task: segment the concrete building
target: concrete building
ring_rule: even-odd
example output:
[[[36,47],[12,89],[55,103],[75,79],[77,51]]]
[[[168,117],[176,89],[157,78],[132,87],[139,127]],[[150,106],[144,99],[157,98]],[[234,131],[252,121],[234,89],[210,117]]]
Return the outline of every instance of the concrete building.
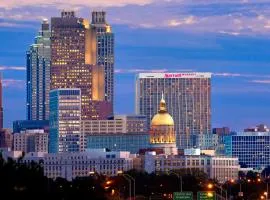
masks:
[[[136,97],[135,101],[136,107],[136,114],[146,115],[149,126],[153,116],[157,113],[160,99],[163,91],[167,104],[168,111],[172,116],[174,120],[176,136],[176,144],[179,149],[183,149],[189,146],[189,136],[192,134],[207,134],[211,133],[211,73],[200,73],[190,72],[188,73],[141,73],[136,76]]]
[[[96,38],[95,36],[96,41],[93,45],[96,51],[96,64],[100,66],[104,66],[105,78],[105,101],[106,101],[110,102],[112,107],[113,112],[114,94],[114,40],[114,34],[111,27],[107,22],[106,17],[106,12],[102,11],[93,11],[92,14],[91,30],[95,33]],[[113,113],[112,111],[111,116]]]
[[[16,133],[20,133],[18,132],[34,129],[42,129],[46,132],[49,132],[49,120],[17,120],[13,122],[13,132]]]
[[[92,149],[96,149],[105,148],[109,149],[113,151],[128,151],[132,153],[137,153],[140,149],[149,148],[149,135],[146,122],[146,117],[138,115],[118,115],[106,120],[82,120],[81,127],[82,132],[85,137],[85,142],[84,140],[85,147]]]
[[[229,132],[231,132],[229,127],[223,127],[221,128],[213,128],[213,134],[222,135],[227,135],[231,133]]]
[[[88,20],[82,18],[76,17],[74,11],[62,11],[61,17],[53,17],[51,20],[51,28],[52,32],[51,39],[51,89],[66,88],[78,88],[81,90],[82,112],[82,119],[90,120],[93,119],[105,119],[112,114],[112,108],[108,109],[110,104],[102,101],[106,101],[105,88],[105,75],[104,66],[100,65],[96,65],[97,56],[96,41],[96,31],[91,28]]]
[[[256,169],[263,169],[268,166],[270,166],[270,132],[237,132],[237,133],[226,136],[225,137],[225,151],[226,155],[234,156],[239,158],[239,163],[240,163],[242,167],[246,167]]]
[[[50,91],[50,119],[49,152],[52,153],[77,152],[83,149],[80,141],[83,141],[83,134],[81,134],[81,89],[71,88],[69,89],[56,89]]]
[[[11,132],[11,130],[7,129],[1,129],[0,132],[0,148],[3,149],[12,149],[13,136]]]
[[[158,155],[154,152],[147,152],[143,162],[144,170],[149,173],[167,172],[180,170],[186,173],[195,173],[195,171],[201,171],[208,175],[209,178],[214,179],[221,183],[223,183],[231,179],[236,180],[238,179],[238,174],[240,167],[239,163],[237,158],[229,157],[222,157],[202,155],[187,155],[179,156],[173,155],[169,156],[163,155]]]
[[[261,124],[257,125],[257,126],[244,129],[244,132],[269,132],[270,131],[268,127],[267,126],[263,124]]]
[[[106,120],[82,120],[82,132],[84,132],[85,136],[101,134],[106,134],[113,133],[111,134],[122,133],[144,133],[148,132],[147,125],[146,117],[145,116],[137,115],[118,115]]]
[[[58,177],[64,178],[70,181],[77,177],[86,177],[91,175],[95,173],[104,175],[109,176],[116,176],[118,173],[118,171],[127,171],[133,168],[133,155],[128,152],[106,152],[105,149],[100,149],[98,150],[91,150],[83,152],[64,153],[58,154],[54,154],[30,153],[25,155],[24,161],[29,163],[34,160],[39,163],[41,162],[43,166],[45,176],[49,177],[54,179]]]
[[[13,150],[16,151],[21,151],[26,153],[31,152],[39,152],[48,153],[48,133],[41,129],[36,129],[38,130],[30,130],[22,131],[19,133],[14,133],[13,136]]]
[[[34,44],[32,44],[27,52],[27,82],[26,86],[27,94],[27,101],[26,105],[27,113],[27,120],[49,120],[49,101],[50,79],[51,52],[50,43],[51,45],[50,37],[51,33],[49,29],[49,25],[48,20],[44,20],[41,25],[41,29],[38,34],[35,38]]]

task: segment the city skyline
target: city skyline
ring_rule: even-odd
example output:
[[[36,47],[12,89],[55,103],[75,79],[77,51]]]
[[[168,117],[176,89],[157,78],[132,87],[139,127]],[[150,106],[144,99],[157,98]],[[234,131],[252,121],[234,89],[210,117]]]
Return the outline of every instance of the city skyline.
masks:
[[[201,72],[208,71],[213,73],[213,93],[212,97],[213,101],[213,127],[218,126],[229,126],[233,129],[241,129],[261,123],[268,124],[268,113],[269,91],[267,87],[269,69],[267,69],[268,55],[267,47],[269,42],[265,35],[260,38],[243,33],[238,33],[230,34],[209,32],[205,35],[199,32],[196,34],[193,33],[189,35],[185,33],[185,28],[177,25],[177,21],[173,23],[176,27],[173,29],[164,27],[157,28],[149,28],[135,27],[131,25],[116,23],[115,19],[118,15],[114,10],[124,10],[135,5],[131,5],[120,8],[106,8],[108,11],[108,21],[112,21],[112,25],[117,36],[116,51],[116,55],[117,59],[115,67],[116,71],[116,113],[134,113],[134,81],[136,72],[151,71],[197,71]],[[26,47],[30,44],[39,27],[40,19],[38,18],[27,23],[32,27],[16,27],[17,34],[13,31],[11,27],[7,28],[4,23],[1,23],[2,36],[10,35],[13,38],[21,38],[15,43],[12,41],[3,41],[1,65],[4,72],[4,110],[6,118],[4,126],[11,127],[11,122],[17,119],[24,119],[25,111],[22,107],[25,103],[25,90],[19,87],[25,83],[25,73],[24,60],[21,55],[25,53]],[[238,7],[251,7],[250,3],[239,3]],[[79,15],[84,16],[87,8],[83,8],[79,11]],[[162,43],[159,39],[166,37],[168,40],[166,44]],[[142,5],[140,12],[144,13],[143,9],[152,5]],[[11,50],[9,46],[15,46],[16,50]],[[124,101],[128,103],[124,105],[120,103]],[[54,13],[50,16],[56,16],[58,13]],[[123,13],[119,13],[119,17],[123,16]],[[87,9],[89,15],[91,9]],[[235,12],[234,10],[225,13]],[[4,22],[6,17],[2,17]],[[136,43],[133,42],[136,37]],[[52,8],[52,12],[56,12]],[[218,14],[222,11],[218,10]],[[185,38],[185,42],[181,37]]]

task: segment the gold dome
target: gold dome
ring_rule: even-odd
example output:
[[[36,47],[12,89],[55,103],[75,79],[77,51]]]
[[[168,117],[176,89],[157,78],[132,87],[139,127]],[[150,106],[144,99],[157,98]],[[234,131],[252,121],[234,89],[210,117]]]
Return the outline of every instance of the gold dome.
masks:
[[[174,125],[174,121],[170,114],[167,111],[166,107],[166,103],[164,99],[163,95],[162,93],[162,98],[160,102],[160,107],[158,113],[159,114],[157,114],[152,118],[151,125],[157,126],[161,125],[172,126]]]

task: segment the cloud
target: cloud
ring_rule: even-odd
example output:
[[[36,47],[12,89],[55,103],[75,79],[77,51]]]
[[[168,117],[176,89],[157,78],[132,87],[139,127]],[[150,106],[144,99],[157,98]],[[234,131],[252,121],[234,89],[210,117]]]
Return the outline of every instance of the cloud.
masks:
[[[20,88],[25,88],[25,80],[11,79],[3,79],[2,82],[3,87],[8,88],[18,88],[22,89]]]
[[[0,22],[0,27],[26,27],[26,25],[16,23],[10,22]]]
[[[247,74],[233,73],[224,72],[222,73],[213,73],[213,76],[226,77],[253,77],[254,75]]]
[[[220,73],[213,73],[213,76],[224,77],[230,77],[228,78],[232,77],[231,78],[235,77],[248,78],[270,78],[270,75],[256,74],[251,74],[237,73],[233,73],[224,72]]]
[[[219,33],[224,34],[236,36],[240,35],[240,33],[238,32],[233,32],[223,31],[219,31]]]
[[[21,71],[25,71],[26,69],[26,67],[20,66],[1,66],[0,64],[0,71],[10,70]]]
[[[199,0],[195,1],[185,0],[105,0],[83,0],[79,1],[75,0],[66,1],[60,0],[13,0],[9,1],[0,1],[0,26],[13,27],[28,26],[30,21],[38,22],[45,18],[49,18],[53,16],[59,16],[59,9],[70,8],[77,10],[79,16],[90,19],[90,10],[99,10],[103,9],[107,11],[108,15],[108,23],[115,24],[126,25],[133,28],[160,29],[175,29],[184,32],[189,32],[203,34],[207,33],[224,34],[233,36],[252,35],[257,36],[261,34],[270,35],[270,2],[266,0],[247,1],[239,0]],[[16,22],[21,21],[23,25]]]
[[[183,25],[191,25],[196,23],[197,21],[197,19],[193,16],[189,16],[183,19],[178,20],[174,19],[168,21],[167,25],[171,27],[175,27]]]
[[[140,73],[157,73],[174,72],[189,72],[194,70],[190,69],[167,69],[163,68],[165,69],[116,69],[115,72],[116,74],[120,74],[135,73],[135,74]]]
[[[249,82],[253,83],[264,84],[270,84],[270,79],[266,80],[252,80]]]
[[[122,72],[123,74],[126,73],[163,73],[169,71],[168,69],[148,69],[150,70],[142,69],[117,69],[116,68],[115,73],[121,74]]]
[[[8,9],[15,8],[21,6],[37,6],[41,5],[45,6],[56,5],[63,7],[67,7],[76,5],[78,6],[82,5],[87,6],[100,6],[104,7],[119,6],[123,6],[131,4],[143,5],[153,2],[150,0],[112,0],[82,0],[78,1],[76,0],[62,1],[62,2],[58,0],[45,0],[47,1],[41,0],[13,0],[9,1],[0,1],[0,7]]]

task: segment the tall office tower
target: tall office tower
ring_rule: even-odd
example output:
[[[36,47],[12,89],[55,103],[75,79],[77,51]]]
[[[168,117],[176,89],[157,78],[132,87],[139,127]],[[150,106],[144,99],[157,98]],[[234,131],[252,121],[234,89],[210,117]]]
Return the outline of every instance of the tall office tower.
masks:
[[[3,88],[2,83],[2,76],[0,75],[1,76],[0,79],[0,130],[3,129],[3,107],[2,92],[2,86]]]
[[[51,52],[50,45],[50,35],[49,24],[47,20],[42,21],[41,29],[38,35],[35,39],[34,45],[33,43],[27,52],[27,96],[27,120],[49,120],[49,101],[50,79]]]
[[[98,111],[103,109],[99,108],[96,111],[96,104],[107,107],[101,103],[105,100],[104,89],[104,71],[103,66],[97,66],[96,63],[96,52],[95,54],[96,34],[90,27],[89,22],[85,19],[76,17],[74,11],[63,11],[60,17],[53,17],[51,20],[51,50],[52,52],[51,57],[52,61],[51,68],[51,89],[64,88],[77,88],[81,89],[82,101],[82,119],[100,119]]]
[[[204,134],[211,133],[211,73],[139,73],[136,78],[136,114],[147,115],[148,123],[149,126],[153,116],[158,112],[159,103],[163,91],[167,105],[167,110],[172,116],[174,120],[176,136],[176,144],[179,149],[190,147],[190,136],[193,134]]]
[[[105,100],[109,102],[111,102],[112,110],[113,112],[114,92],[114,35],[112,32],[111,26],[106,22],[106,12],[102,11],[96,12],[98,11],[94,11],[93,13],[92,11],[92,18],[91,29],[95,32],[96,36],[96,43],[95,47],[96,51],[96,64],[99,65],[104,66],[105,74]]]
[[[49,153],[76,152],[80,151],[81,146],[80,141],[83,141],[80,127],[81,125],[81,90],[74,88],[68,88],[64,89],[56,89],[50,91],[50,116],[49,147]]]

